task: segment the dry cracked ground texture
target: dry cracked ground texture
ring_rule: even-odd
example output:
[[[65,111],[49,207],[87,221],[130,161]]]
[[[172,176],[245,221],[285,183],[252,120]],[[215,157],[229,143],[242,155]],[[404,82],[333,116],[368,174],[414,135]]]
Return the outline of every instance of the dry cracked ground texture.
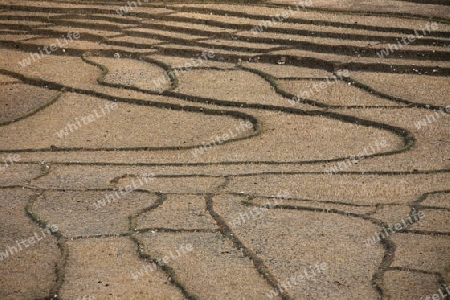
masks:
[[[153,4],[145,2],[118,12],[121,5],[111,3],[6,0],[0,1],[0,274],[0,299],[431,299],[444,298],[450,278],[450,99],[450,10],[447,1],[313,1],[313,6],[296,9],[296,1],[273,1],[278,5],[176,4]],[[401,38],[424,32],[423,36],[405,44]],[[422,31],[427,23],[434,29]]]

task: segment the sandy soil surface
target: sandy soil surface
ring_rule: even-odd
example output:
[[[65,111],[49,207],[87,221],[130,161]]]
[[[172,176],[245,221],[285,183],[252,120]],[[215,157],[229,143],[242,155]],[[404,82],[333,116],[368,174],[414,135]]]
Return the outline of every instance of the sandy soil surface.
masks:
[[[246,5],[203,1],[198,3],[136,1],[136,6],[121,2],[3,0],[0,7],[0,299],[90,299],[222,299],[371,299],[375,300],[438,299],[450,294],[450,6],[442,0],[324,1],[305,1],[275,0]]]

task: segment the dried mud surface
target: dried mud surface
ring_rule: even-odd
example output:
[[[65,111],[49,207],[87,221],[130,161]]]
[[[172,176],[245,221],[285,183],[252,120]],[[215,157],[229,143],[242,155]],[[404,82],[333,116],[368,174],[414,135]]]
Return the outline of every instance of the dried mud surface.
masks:
[[[164,299],[364,299],[383,300],[424,299],[450,286],[450,83],[450,6],[441,0],[365,1],[313,1],[313,6],[292,10],[297,1],[278,0],[249,4],[154,2],[124,9],[125,1],[110,3],[98,1],[5,1],[0,6],[0,299]],[[430,20],[438,22],[438,29],[392,52],[386,48],[425,26]],[[290,16],[278,22],[275,16],[288,12]]]

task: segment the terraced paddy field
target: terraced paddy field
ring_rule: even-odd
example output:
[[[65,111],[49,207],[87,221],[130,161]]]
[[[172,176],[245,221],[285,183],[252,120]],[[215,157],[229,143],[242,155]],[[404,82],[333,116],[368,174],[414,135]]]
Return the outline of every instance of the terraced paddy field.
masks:
[[[450,7],[446,1],[333,1],[276,1],[227,4],[222,2],[182,3],[72,1],[0,1],[0,299],[385,299],[444,299],[450,292]]]

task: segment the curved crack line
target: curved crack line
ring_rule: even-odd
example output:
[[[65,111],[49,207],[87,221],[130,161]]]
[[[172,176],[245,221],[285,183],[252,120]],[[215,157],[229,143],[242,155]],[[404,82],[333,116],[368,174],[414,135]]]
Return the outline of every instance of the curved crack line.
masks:
[[[420,205],[419,204],[418,209],[422,208],[423,209],[432,210],[449,211],[450,213],[450,208],[448,207],[432,206],[424,205]]]
[[[279,283],[275,276],[271,274],[270,270],[265,264],[263,260],[258,257],[256,253],[249,248],[246,247],[236,236],[223,218],[219,214],[214,211],[213,204],[213,200],[214,194],[210,194],[205,197],[206,203],[206,208],[212,217],[216,222],[220,232],[223,236],[231,241],[235,246],[238,250],[242,250],[244,255],[252,260],[254,266],[257,271],[266,281],[271,287],[277,288]],[[282,299],[284,300],[288,300],[292,299],[287,293],[286,291],[281,291]]]
[[[98,239],[116,237],[128,237],[132,235],[134,233],[126,232],[121,232],[123,233],[118,233],[102,234],[86,235],[74,236],[70,237],[70,240],[89,239]]]
[[[61,256],[59,260],[55,266],[55,271],[56,279],[55,283],[50,290],[49,295],[47,299],[58,299],[60,290],[65,279],[66,266],[69,256],[69,247],[67,244],[67,239],[58,231],[50,233],[55,236],[57,241],[57,245],[60,250]],[[41,220],[38,215],[33,212],[33,206],[37,199],[45,195],[46,190],[41,189],[37,191],[37,193],[31,196],[25,208],[25,211],[28,217],[38,225],[39,227],[46,228],[48,224]]]
[[[48,191],[61,192],[109,192],[118,191],[118,189],[112,188],[51,188],[47,187],[47,188],[38,187],[22,185],[16,185],[19,187],[28,188],[26,189],[34,190],[38,191],[43,190],[46,192]],[[159,195],[159,193],[157,192],[153,192],[143,189],[136,189],[132,191],[136,193],[141,193],[153,195]],[[9,186],[7,187],[2,187],[5,188],[12,188]],[[2,188],[1,186],[0,189]]]
[[[435,231],[427,230],[412,230],[404,229],[397,232],[403,233],[416,234],[423,235],[442,236],[450,236],[450,231],[446,232]]]
[[[175,272],[171,267],[164,263],[153,258],[148,254],[144,250],[145,246],[142,241],[138,238],[133,235],[129,237],[137,246],[137,250],[139,258],[140,258],[146,262],[151,262],[160,268],[168,277],[169,282],[177,288],[183,295],[186,299],[191,300],[198,300],[198,297],[190,293],[186,287],[177,279]]]
[[[131,86],[120,84],[116,84],[105,81],[105,78],[109,72],[109,70],[106,66],[96,62],[90,59],[86,56],[81,56],[82,60],[88,64],[95,66],[102,71],[97,80],[98,84],[115,88],[126,89],[132,90],[148,94],[160,95],[162,93],[156,91],[140,89],[139,87],[135,86]],[[140,56],[139,61],[143,61],[152,64],[156,65],[165,71],[165,75],[174,70],[171,66],[159,60],[146,56]],[[168,76],[171,83],[171,90],[176,88],[178,85],[178,80],[176,74],[173,73],[173,76]]]
[[[430,271],[418,269],[409,268],[405,267],[387,267],[384,272],[395,271],[408,272],[412,273],[416,273],[434,276],[437,277],[437,282],[440,286],[444,288],[447,284],[445,278],[441,272],[434,271]]]
[[[353,87],[354,86],[357,88],[370,93],[379,97],[393,102],[406,104],[406,106],[402,108],[421,108],[431,110],[445,110],[445,106],[434,105],[425,103],[415,102],[390,95],[377,90],[369,86],[350,77],[342,79],[347,82],[351,82]]]
[[[375,272],[372,276],[371,283],[372,281],[372,287],[376,290],[379,295],[379,299],[383,300],[384,294],[381,281],[383,277],[385,269],[391,265],[395,253],[396,247],[395,243],[388,237],[384,238],[379,241],[384,250],[383,258],[380,264]],[[353,217],[357,218],[362,219],[382,228],[388,227],[388,224],[382,221],[372,217],[365,214],[361,214],[357,213],[347,212],[335,209],[327,209],[325,212],[323,209],[306,207],[302,206],[284,205],[275,205],[272,209],[287,209],[301,211],[308,211],[318,213],[322,213],[327,214],[332,213],[340,215],[347,217]]]
[[[44,104],[34,109],[23,115],[12,120],[9,120],[4,122],[0,122],[0,127],[3,126],[9,125],[32,116],[50,106],[60,99],[63,93],[61,92],[59,92],[59,93]]]
[[[43,178],[47,176],[51,173],[51,167],[47,164],[40,162],[39,163],[31,164],[33,165],[37,164],[40,165],[40,174],[33,178],[29,180],[28,181],[26,185],[24,185],[26,188],[40,190],[39,188],[35,188],[32,186],[32,182]]]
[[[144,214],[161,206],[167,199],[167,195],[159,192],[155,194],[158,196],[157,199],[154,204],[151,205],[134,213],[128,217],[129,221],[129,228],[130,232],[134,232],[138,231],[137,226],[137,218]]]
[[[119,41],[107,39],[109,40],[103,42],[101,43],[106,45],[113,46],[119,46],[128,48],[141,49],[146,49],[150,50],[156,48],[156,46],[162,45],[166,42],[162,41],[160,43],[150,44],[136,43],[125,41]],[[116,37],[115,37],[113,38],[118,38]]]
[[[411,206],[412,210],[418,210],[418,209],[427,198],[432,195],[441,194],[445,194],[450,193],[450,188],[449,190],[445,190],[433,191],[425,193],[420,197],[416,200],[415,200]]]
[[[273,76],[263,71],[257,69],[244,66],[238,64],[238,68],[253,74],[255,74],[270,84],[270,86],[274,88],[275,93],[276,93],[284,98],[286,98],[290,100],[294,98],[294,97],[298,99],[298,102],[306,104],[313,106],[324,108],[333,108],[333,107],[325,103],[312,100],[304,98],[301,98],[295,97],[295,95],[287,92],[280,88],[277,81],[276,80]]]
[[[154,227],[152,228],[141,228],[138,230],[140,234],[143,233],[155,231],[155,232],[174,233],[216,233],[220,231],[217,229],[200,229],[202,228],[194,229],[179,229],[160,227]]]
[[[285,78],[277,78],[265,72],[258,69],[243,66],[239,64],[238,68],[250,72],[259,76],[269,83],[274,89],[277,94],[291,101],[295,101],[291,99],[297,99],[296,102],[328,109],[354,109],[358,108],[365,109],[377,109],[382,108],[391,109],[396,108],[401,109],[413,107],[417,107],[433,109],[444,109],[446,107],[414,102],[396,97],[380,92],[349,77],[338,77],[334,70],[330,72],[340,81],[350,83],[355,87],[363,91],[394,103],[398,103],[407,104],[404,106],[399,106],[377,105],[372,106],[364,105],[330,105],[324,102],[322,102],[304,98],[299,98],[295,95],[286,91],[279,87],[278,80],[285,80]],[[310,79],[322,81],[326,79],[318,78],[307,78],[305,79]],[[292,78],[288,80],[297,80]],[[300,78],[302,80],[305,78]]]
[[[140,177],[147,178],[152,178],[150,179],[165,177],[164,175],[159,175],[159,176],[152,173],[152,175],[150,176],[146,176],[146,173],[141,174],[143,175],[138,175],[130,173],[128,173],[121,175],[117,176],[110,180],[109,184],[113,186],[115,190],[116,188],[117,190],[118,183],[119,185],[120,180],[128,178],[142,178]],[[145,188],[139,189],[140,188],[134,190],[142,190],[146,191],[146,189]]]
[[[68,87],[62,85],[58,83],[47,81],[42,79],[27,77],[19,73],[6,70],[0,68],[0,74],[7,74],[25,81],[29,84],[40,85],[45,84],[51,89],[67,89],[67,91],[74,92],[78,94],[87,94],[92,96],[117,102],[121,102],[139,106],[144,106],[155,107],[159,109],[177,110],[202,114],[207,115],[225,115],[237,119],[243,119],[247,120],[253,124],[253,129],[249,134],[236,138],[225,141],[221,144],[229,143],[251,138],[260,134],[261,129],[261,125],[258,119],[251,115],[237,111],[208,109],[197,106],[182,106],[177,104],[173,104],[165,102],[158,102],[136,99],[118,97],[90,90]],[[171,150],[192,149],[203,146],[199,144],[200,145],[180,146],[143,147],[107,148],[87,148],[83,147],[61,148],[54,146],[49,148],[33,149],[5,150],[0,150],[0,152],[62,152],[85,151],[89,151],[93,152],[98,151],[158,151]]]
[[[364,207],[372,207],[375,205],[369,204],[360,204],[344,202],[340,201],[326,200],[319,200],[302,198],[290,197],[284,197],[283,200],[303,201],[307,202],[311,202],[319,204],[334,204],[347,206]],[[274,196],[269,196],[253,194],[239,193],[231,192],[229,192],[226,194],[241,197],[252,198],[245,202],[251,204],[252,206],[256,206],[258,204],[253,203],[254,198],[273,199],[277,199],[280,197]]]
[[[135,27],[130,29],[123,30],[123,33],[127,34],[127,36],[141,37],[146,38],[151,38],[163,41],[163,42],[180,45],[190,44],[202,47],[201,41],[211,39],[209,38],[213,36],[201,36],[188,34],[184,34],[192,37],[188,38],[177,37],[165,34],[167,31],[155,29],[162,32],[160,33],[153,31],[154,32],[145,31],[147,32],[139,31],[134,31]],[[141,27],[137,29],[147,29]]]
[[[177,278],[174,270],[166,264],[158,262],[144,251],[145,247],[143,243],[136,235],[136,233],[141,233],[141,230],[137,230],[137,218],[142,215],[161,206],[163,202],[167,200],[167,195],[159,193],[157,200],[154,204],[135,213],[129,216],[129,230],[132,234],[130,235],[130,239],[136,244],[137,248],[138,256],[145,261],[150,261],[158,265],[162,271],[166,273],[171,284],[178,288],[185,297],[190,300],[196,300],[198,299],[195,295],[191,294]],[[148,229],[143,229],[144,232],[148,231]]]
[[[417,72],[412,69],[420,69],[422,74],[426,72],[428,76],[443,77],[448,77],[450,74],[450,68],[437,68],[437,72],[432,70],[436,70],[436,66],[425,65],[415,66],[400,64],[395,64],[395,61],[391,61],[384,63],[344,62],[335,62],[315,57],[306,57],[286,54],[281,56],[286,57],[286,64],[302,67],[324,70],[329,72],[333,72],[335,66],[338,65],[342,68],[352,71],[377,72],[381,73],[404,74],[412,74],[417,75]],[[276,64],[280,57],[280,54],[263,54],[252,57],[253,58],[258,58],[258,61],[262,63],[267,63]],[[433,61],[425,61],[430,63]],[[311,51],[312,55],[315,53]]]

